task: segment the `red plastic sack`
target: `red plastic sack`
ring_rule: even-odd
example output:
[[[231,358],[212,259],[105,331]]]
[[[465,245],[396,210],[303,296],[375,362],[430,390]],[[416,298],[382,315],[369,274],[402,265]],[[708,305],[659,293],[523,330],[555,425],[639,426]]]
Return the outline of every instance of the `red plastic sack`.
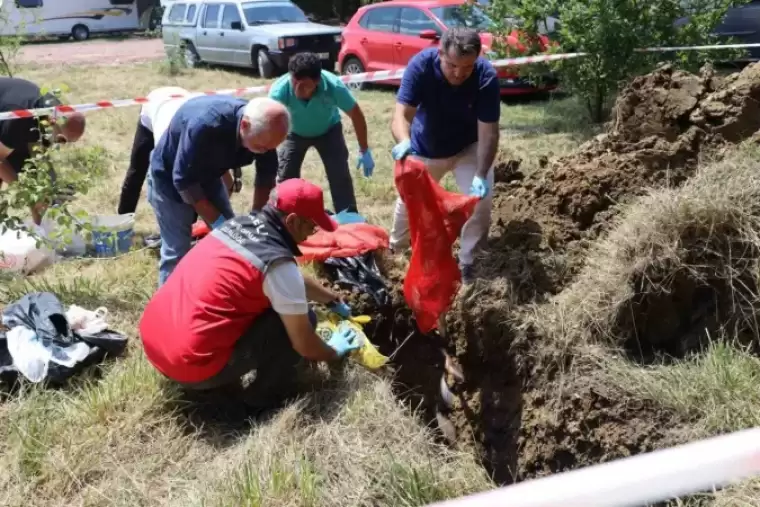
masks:
[[[336,231],[330,232],[319,230],[299,245],[303,256],[298,259],[302,262],[315,261],[321,262],[331,257],[341,258],[354,257],[372,251],[389,247],[389,233],[381,227],[364,223],[351,224],[339,225]]]
[[[452,247],[465,223],[473,213],[478,198],[446,191],[431,177],[424,163],[416,159],[407,158],[403,161],[396,162],[394,173],[395,185],[407,209],[412,251],[409,267],[404,282],[404,295],[407,303],[414,312],[418,326],[424,334],[437,328],[439,317],[449,309],[461,282],[461,275],[458,264],[452,253]]]

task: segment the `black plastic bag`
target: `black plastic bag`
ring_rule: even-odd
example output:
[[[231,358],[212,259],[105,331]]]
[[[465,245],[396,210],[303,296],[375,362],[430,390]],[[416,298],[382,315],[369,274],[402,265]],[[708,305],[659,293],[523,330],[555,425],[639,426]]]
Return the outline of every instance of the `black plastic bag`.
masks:
[[[49,360],[46,381],[54,384],[63,382],[89,365],[100,363],[108,356],[113,357],[120,356],[126,348],[127,338],[122,334],[108,329],[91,336],[82,336],[71,330],[62,304],[54,294],[46,292],[37,292],[25,295],[18,301],[6,307],[2,313],[4,325],[10,329],[20,326],[33,330],[44,346],[56,354],[56,346],[65,347],[81,342],[86,343],[90,349],[87,356],[80,362],[71,367],[65,366]],[[0,332],[0,380],[9,380],[8,374],[16,373],[12,358],[8,352],[6,336]]]
[[[358,256],[342,258],[330,257],[323,262],[327,273],[342,287],[369,294],[378,306],[382,307],[390,303],[390,296],[385,282],[381,275],[374,256],[374,252],[368,252]]]

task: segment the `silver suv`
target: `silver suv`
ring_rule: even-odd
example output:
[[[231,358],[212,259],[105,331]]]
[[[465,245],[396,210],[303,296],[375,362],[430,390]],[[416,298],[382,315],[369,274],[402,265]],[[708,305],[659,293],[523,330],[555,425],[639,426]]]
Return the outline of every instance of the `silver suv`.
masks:
[[[202,62],[258,69],[262,77],[269,78],[274,77],[286,71],[289,58],[300,52],[315,52],[321,57],[325,69],[333,71],[341,43],[341,28],[311,22],[300,8],[288,0],[227,0],[177,0],[167,4],[162,21],[162,39],[168,54],[181,51],[188,66],[193,67]]]

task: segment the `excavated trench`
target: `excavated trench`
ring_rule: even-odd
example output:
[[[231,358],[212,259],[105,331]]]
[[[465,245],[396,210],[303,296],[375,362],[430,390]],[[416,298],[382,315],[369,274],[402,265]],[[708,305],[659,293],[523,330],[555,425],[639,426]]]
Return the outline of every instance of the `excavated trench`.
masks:
[[[403,271],[383,269],[392,291],[392,303],[383,308],[374,307],[367,297],[353,299],[357,311],[374,316],[367,333],[385,355],[392,355],[398,395],[454,445],[475,450],[497,483],[508,483],[644,452],[668,445],[674,415],[650,404],[635,402],[595,379],[592,364],[561,348],[523,317],[565,289],[580,274],[589,245],[599,237],[623,204],[655,187],[678,187],[691,176],[703,155],[720,156],[722,147],[751,137],[760,127],[760,64],[726,78],[718,78],[708,69],[695,76],[666,66],[634,80],[619,96],[608,132],[584,144],[575,154],[539,164],[545,169],[534,175],[523,175],[516,160],[497,167],[493,221],[487,252],[480,265],[482,280],[461,292],[447,316],[444,334],[421,335],[401,293]],[[649,336],[647,355],[664,352],[681,355],[693,349],[694,315],[720,315],[714,322],[699,320],[700,327],[717,327],[730,318],[730,308],[721,313],[721,289],[718,279],[698,285],[673,281],[671,294],[650,294],[642,284],[634,313],[616,319],[617,331],[637,328],[626,348],[640,348],[642,332]],[[657,344],[655,336],[668,336],[667,344]],[[381,257],[380,266],[390,265]]]

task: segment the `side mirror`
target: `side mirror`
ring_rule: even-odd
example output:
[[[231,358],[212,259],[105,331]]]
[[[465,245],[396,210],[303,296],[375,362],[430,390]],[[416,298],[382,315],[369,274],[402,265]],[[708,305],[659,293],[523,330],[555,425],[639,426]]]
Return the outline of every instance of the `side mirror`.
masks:
[[[423,30],[419,33],[419,37],[423,39],[432,40],[438,40],[440,37],[439,33],[435,30],[429,29],[425,29],[427,30]]]
[[[232,21],[230,25],[230,27],[232,30],[236,30],[243,31],[243,28],[242,21]]]

